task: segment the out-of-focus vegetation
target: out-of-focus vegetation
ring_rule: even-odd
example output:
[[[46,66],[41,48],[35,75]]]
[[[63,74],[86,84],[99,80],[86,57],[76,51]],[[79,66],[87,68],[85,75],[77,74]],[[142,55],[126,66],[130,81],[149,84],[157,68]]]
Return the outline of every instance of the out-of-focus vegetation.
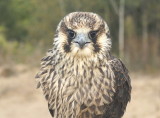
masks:
[[[113,44],[112,52],[116,55],[119,55],[118,49],[119,20],[120,0],[99,0],[95,1],[91,0],[42,0],[0,0],[0,65],[7,63],[25,63],[35,65],[40,62],[39,60],[47,49],[52,47],[53,36],[57,25],[62,18],[67,14],[74,11],[84,11],[95,12],[102,16],[107,22],[110,28]],[[128,64],[130,68],[135,70],[140,69],[155,70],[160,68],[160,10],[160,0],[125,0],[124,3],[124,53],[125,60]]]

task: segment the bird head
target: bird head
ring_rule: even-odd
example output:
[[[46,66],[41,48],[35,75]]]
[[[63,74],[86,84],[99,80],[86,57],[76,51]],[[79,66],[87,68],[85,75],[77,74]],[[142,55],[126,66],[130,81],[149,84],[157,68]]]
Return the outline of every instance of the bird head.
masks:
[[[73,12],[64,17],[59,24],[57,28],[57,31],[56,36],[54,40],[54,42],[58,47],[58,49],[62,52],[66,54],[71,55],[75,57],[89,57],[93,56],[97,54],[103,54],[103,55],[110,51],[111,45],[110,34],[109,29],[106,22],[98,15],[94,13],[88,12]]]

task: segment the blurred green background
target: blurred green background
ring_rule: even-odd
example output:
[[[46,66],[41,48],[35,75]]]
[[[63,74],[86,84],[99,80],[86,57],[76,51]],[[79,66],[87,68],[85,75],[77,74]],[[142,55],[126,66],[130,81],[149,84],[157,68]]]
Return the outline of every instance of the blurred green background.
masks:
[[[52,47],[53,37],[57,25],[62,18],[67,14],[74,11],[88,11],[97,13],[103,17],[107,22],[110,28],[113,44],[112,51],[114,55],[119,56],[119,30],[120,23],[119,21],[120,17],[119,13],[121,4],[119,0],[80,0],[82,1],[74,0],[12,0],[0,0],[0,60],[0,64],[6,64],[3,62],[12,63],[25,63],[33,65],[37,65],[40,59],[48,49]],[[135,70],[139,70],[154,71],[160,68],[160,62],[159,64],[160,56],[160,0],[125,0],[124,3],[124,53],[124,60],[127,64],[130,69]]]

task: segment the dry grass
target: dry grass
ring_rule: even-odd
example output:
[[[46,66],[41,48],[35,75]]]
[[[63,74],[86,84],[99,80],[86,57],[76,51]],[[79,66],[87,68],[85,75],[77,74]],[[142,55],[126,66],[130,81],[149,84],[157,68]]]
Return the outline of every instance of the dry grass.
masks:
[[[0,118],[51,118],[47,108],[47,104],[43,96],[42,95],[41,91],[36,89],[36,85],[34,77],[37,70],[36,68],[29,69],[22,65],[20,65],[15,67],[11,70],[7,70],[11,68],[6,67],[4,68],[0,68]],[[133,90],[132,91],[132,99],[128,106],[125,114],[123,118],[160,118],[160,75],[152,76],[143,75],[133,73],[135,74],[131,74]],[[6,75],[7,71],[9,71],[9,76]]]

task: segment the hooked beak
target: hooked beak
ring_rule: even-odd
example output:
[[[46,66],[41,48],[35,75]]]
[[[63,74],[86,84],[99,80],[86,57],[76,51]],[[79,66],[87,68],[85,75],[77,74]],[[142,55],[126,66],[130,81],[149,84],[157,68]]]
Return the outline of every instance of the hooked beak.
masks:
[[[81,49],[87,45],[87,44],[91,43],[90,39],[88,38],[89,37],[84,34],[79,34],[73,41],[74,44],[75,42],[77,46],[78,45]]]

